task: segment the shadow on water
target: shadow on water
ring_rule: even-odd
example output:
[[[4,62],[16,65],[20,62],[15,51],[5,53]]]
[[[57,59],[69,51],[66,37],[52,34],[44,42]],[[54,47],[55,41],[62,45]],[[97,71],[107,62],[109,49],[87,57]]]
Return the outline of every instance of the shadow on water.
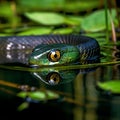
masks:
[[[90,68],[70,69],[64,70],[66,69],[49,68],[41,69],[41,71],[32,71],[12,70],[10,65],[9,68],[11,69],[0,68],[0,103],[2,114],[5,118],[16,117],[13,115],[19,115],[19,118],[23,118],[24,114],[27,117],[37,117],[46,119],[49,115],[49,119],[82,120],[119,120],[120,116],[119,112],[120,110],[120,98],[119,94],[112,94],[112,92],[108,90],[107,91],[99,88],[98,83],[100,82],[102,83],[108,81],[116,80],[120,80],[120,68],[119,64],[111,65],[105,64],[107,65],[101,65]],[[115,52],[114,57],[119,59],[119,53]]]

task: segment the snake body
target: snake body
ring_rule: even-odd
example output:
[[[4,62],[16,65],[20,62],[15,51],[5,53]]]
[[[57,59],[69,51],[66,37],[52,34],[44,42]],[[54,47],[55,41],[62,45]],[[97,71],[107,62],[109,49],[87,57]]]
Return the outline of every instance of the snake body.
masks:
[[[95,61],[99,59],[100,55],[100,48],[98,42],[93,38],[85,36],[78,35],[74,35],[70,34],[72,35],[50,35],[24,36],[14,36],[0,37],[0,56],[1,56],[0,60],[0,64],[11,63],[20,63],[28,65],[30,64],[41,65],[46,65],[63,64],[70,63],[78,61],[82,62],[80,63],[85,63],[85,61]],[[54,58],[52,60],[48,59],[49,53],[51,58]],[[54,55],[50,54],[51,52],[52,51]],[[60,55],[57,53],[60,52]],[[56,54],[55,52],[56,49]]]

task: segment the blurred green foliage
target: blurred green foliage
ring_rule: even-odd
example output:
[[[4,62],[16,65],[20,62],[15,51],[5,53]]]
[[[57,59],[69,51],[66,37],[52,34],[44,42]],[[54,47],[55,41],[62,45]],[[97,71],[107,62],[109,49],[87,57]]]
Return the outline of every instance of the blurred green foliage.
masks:
[[[106,29],[105,16],[105,11],[103,8],[102,10],[98,10],[94,12],[93,13],[86,16],[83,21],[81,25],[82,29],[84,29],[86,31],[93,31],[93,32],[105,30]],[[111,23],[110,18],[111,16],[114,23],[115,26],[118,26],[118,22],[116,18],[117,14],[116,15],[116,10],[114,9],[112,9],[110,14],[108,10],[108,26],[109,30],[113,29],[111,27]]]
[[[31,0],[17,0],[18,5],[19,3],[20,9],[21,7],[23,11],[43,10],[58,11],[62,11],[75,12],[84,11],[87,10],[85,9],[90,10],[94,8],[97,8],[99,5],[99,1],[93,0],[79,0],[81,1],[77,0],[33,0],[35,1]]]
[[[11,1],[3,0],[5,1],[1,1],[0,6],[0,34],[1,36],[8,35],[29,35],[48,34],[52,33],[57,34],[78,33],[82,31],[86,33],[94,33],[104,31],[106,28],[105,20],[104,3],[100,5],[101,1],[100,0],[96,1],[97,0],[80,0],[82,1],[76,0],[17,0]],[[118,21],[117,16],[116,9],[112,9],[112,10],[108,15],[109,21],[108,19],[109,27],[110,32],[111,30],[111,24],[110,17],[111,17],[115,25],[115,27],[118,27]]]

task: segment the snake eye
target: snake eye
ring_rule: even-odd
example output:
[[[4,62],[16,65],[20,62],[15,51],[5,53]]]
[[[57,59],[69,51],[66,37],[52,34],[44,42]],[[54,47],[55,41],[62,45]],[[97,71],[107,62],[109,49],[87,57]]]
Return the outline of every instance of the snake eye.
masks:
[[[54,62],[56,62],[60,59],[61,55],[59,50],[53,50],[48,53],[48,57],[49,61]]]
[[[52,72],[48,74],[46,78],[48,83],[52,85],[55,85],[59,83],[61,79],[60,75],[56,72]]]

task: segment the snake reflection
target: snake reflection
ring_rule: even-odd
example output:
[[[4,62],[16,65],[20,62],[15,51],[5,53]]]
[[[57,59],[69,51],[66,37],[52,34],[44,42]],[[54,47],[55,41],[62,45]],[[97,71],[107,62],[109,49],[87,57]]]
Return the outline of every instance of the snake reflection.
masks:
[[[78,74],[83,74],[96,70],[97,67],[93,68],[91,68],[79,69],[64,70],[50,69],[46,68],[45,70],[45,67],[42,71],[38,72],[31,72],[32,75],[37,79],[45,83],[46,84],[50,85],[54,85],[65,84],[70,82],[74,80]]]

